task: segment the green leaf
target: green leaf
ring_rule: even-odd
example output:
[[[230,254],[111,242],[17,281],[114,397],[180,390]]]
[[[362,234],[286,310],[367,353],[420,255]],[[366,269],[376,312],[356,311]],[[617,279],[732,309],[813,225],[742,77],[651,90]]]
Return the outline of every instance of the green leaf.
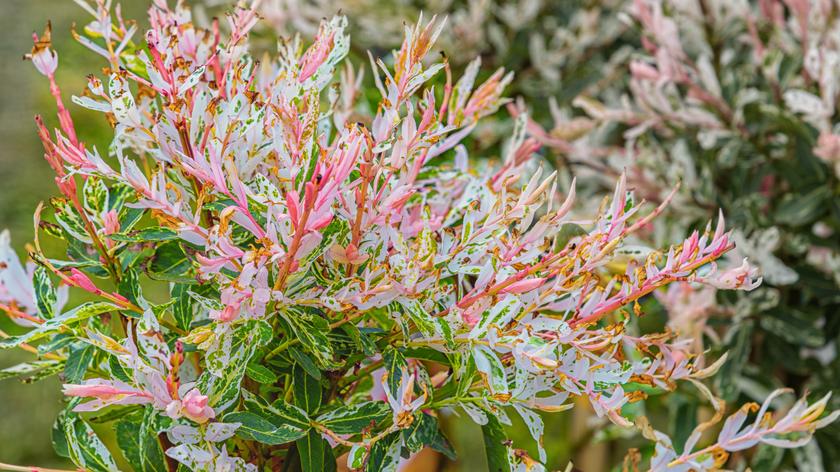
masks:
[[[176,231],[169,228],[161,227],[153,227],[151,228],[146,228],[130,232],[131,233],[116,233],[109,236],[110,239],[122,242],[136,242],[140,243],[151,242],[161,242],[179,239],[178,233]]]
[[[60,316],[48,320],[34,329],[22,335],[0,340],[0,348],[13,348],[25,343],[29,343],[38,340],[55,333],[63,327],[69,327],[70,324],[77,323],[93,316],[101,314],[119,308],[115,305],[107,302],[87,302]]]
[[[365,470],[371,472],[394,472],[399,464],[401,457],[401,449],[400,432],[394,432],[375,442],[371,448],[367,465]]]
[[[493,416],[488,415],[488,423],[482,426],[483,435],[488,468],[489,472],[510,472],[511,470],[508,453],[508,439],[498,419]]]
[[[134,470],[141,471],[142,469],[138,439],[139,423],[136,420],[132,421],[120,421],[115,424],[114,428],[117,444],[127,462],[131,465]]]
[[[495,352],[483,345],[476,345],[472,350],[477,370],[482,373],[491,391],[495,395],[505,395],[509,393],[509,387],[504,367]]]
[[[152,311],[155,317],[159,319],[163,318],[175,303],[175,300],[170,299],[165,302],[161,304],[150,304],[143,298],[141,306],[145,307],[148,306]]]
[[[457,396],[460,397],[468,396],[468,393],[473,383],[473,379],[478,373],[473,356],[464,355],[462,358],[464,365],[461,376],[457,380],[456,386],[457,390]]]
[[[251,341],[256,344],[256,346],[261,347],[269,343],[273,336],[273,330],[270,324],[264,320],[249,320],[245,325],[247,328],[247,332]]]
[[[62,411],[53,423],[51,430],[51,441],[53,449],[58,456],[70,459],[69,447],[64,429],[64,423],[65,413]]]
[[[142,295],[142,291],[138,274],[136,270],[132,268],[124,268],[124,272],[117,287],[118,293],[126,298],[134,304],[138,306],[145,306],[145,301]]]
[[[109,423],[117,421],[127,421],[130,417],[138,421],[140,417],[142,417],[145,406],[139,405],[127,405],[125,406],[117,406],[109,408],[98,414],[86,418],[86,421],[92,424],[98,424]],[[134,432],[136,437],[137,428],[135,428]]]
[[[240,386],[248,365],[255,352],[265,341],[267,334],[271,332],[271,327],[264,320],[250,320],[238,326],[233,333],[227,332],[224,340],[219,340],[222,345],[216,347],[212,353],[209,349],[206,356],[207,368],[199,378],[197,387],[210,398],[210,402],[217,412],[221,412],[233,404],[239,397],[241,391]]]
[[[775,212],[775,222],[785,224],[792,226],[800,226],[811,223],[821,216],[826,210],[825,200],[831,196],[830,191],[827,187],[819,187],[806,194],[789,194],[784,197]]]
[[[729,353],[728,359],[715,377],[722,398],[727,402],[732,401],[736,398],[740,390],[736,381],[740,376],[742,370],[748,361],[751,350],[751,338],[754,328],[754,323],[751,321],[745,321],[735,326],[727,335],[724,346],[725,351]]]
[[[556,236],[554,244],[554,252],[558,252],[565,248],[572,239],[579,236],[587,235],[589,233],[582,227],[573,223],[567,223],[562,225]]]
[[[425,413],[420,413],[415,416],[415,420],[410,427],[402,431],[404,443],[413,452],[417,452],[426,446],[445,455],[451,460],[455,460],[456,456],[455,451],[440,429],[436,418]]]
[[[352,469],[360,469],[364,466],[364,462],[367,455],[367,450],[365,447],[358,445],[353,445],[351,449],[348,454],[347,466]]]
[[[415,300],[411,300],[402,304],[408,317],[423,334],[428,337],[433,337],[438,336],[444,339],[449,347],[454,347],[454,343],[451,328],[448,323],[441,317],[434,317],[425,310],[419,301]]]
[[[693,431],[697,424],[697,402],[692,399],[687,399],[675,396],[673,398],[676,404],[675,408],[672,410],[673,423],[672,430],[674,431],[673,438],[674,443],[677,448],[682,448],[688,438]],[[682,449],[677,449],[677,452],[682,453]],[[673,410],[677,410],[674,415]]]
[[[814,472],[827,470],[826,469],[823,464],[823,453],[815,440],[811,440],[801,447],[797,447],[792,450],[796,469],[800,471],[814,471]]]
[[[40,355],[53,352],[68,346],[76,341],[76,337],[70,334],[59,333],[54,335],[41,343],[37,348]]]
[[[68,454],[73,463],[82,468],[93,471],[114,472],[119,470],[106,446],[87,423],[75,415],[64,414],[60,419],[62,423]]]
[[[339,434],[356,434],[361,433],[364,429],[377,424],[388,418],[391,414],[391,410],[387,403],[379,401],[370,401],[349,405],[342,405],[338,408],[318,417],[316,421],[333,431]]]
[[[325,369],[331,369],[336,367],[332,346],[327,336],[330,330],[327,320],[316,314],[310,311],[296,308],[292,308],[283,313],[285,318],[293,332],[290,335],[300,340],[301,345],[312,355],[319,366]]]
[[[107,187],[100,177],[90,176],[85,181],[83,188],[83,206],[90,215],[98,216],[107,211],[109,196],[109,192]]]
[[[66,363],[64,371],[65,383],[76,384],[80,383],[83,379],[85,373],[93,358],[95,350],[93,346],[89,344],[82,344],[78,347],[70,350]]]
[[[813,348],[823,347],[826,343],[825,333],[823,329],[816,327],[813,320],[808,319],[807,315],[791,307],[783,310],[773,310],[765,312],[759,318],[759,323],[762,329],[774,334],[791,344],[798,346]]]
[[[123,233],[130,231],[142,218],[144,216],[145,210],[140,208],[126,208],[124,212],[125,216],[121,218],[121,223],[120,228]],[[133,192],[133,188],[131,191]]]
[[[497,303],[490,307],[482,313],[481,318],[469,333],[470,339],[477,339],[486,335],[491,326],[495,326],[501,328],[509,322],[519,311],[522,304],[519,297],[508,295],[501,302]]]
[[[310,426],[308,417],[304,411],[296,406],[286,403],[283,399],[278,399],[271,404],[268,410],[272,415],[271,420],[290,424],[303,429],[308,429]]]
[[[145,410],[139,433],[140,453],[142,468],[143,472],[168,472],[168,469],[163,449],[158,438],[159,430],[164,430],[167,428],[159,424],[159,416],[157,411],[151,406],[147,406]]]
[[[367,356],[373,356],[377,351],[375,344],[366,333],[362,332],[359,328],[351,323],[347,323],[341,326],[341,328],[355,344],[357,348]]]
[[[175,301],[172,307],[173,316],[178,327],[186,331],[189,331],[193,318],[193,306],[194,300],[188,290],[189,286],[182,284],[176,283],[171,285],[170,294],[170,298]]]
[[[785,454],[785,450],[781,448],[775,447],[765,444],[761,444],[756,448],[756,452],[751,461],[751,468],[755,471],[772,471],[779,470],[779,466]]]
[[[127,184],[116,182],[109,185],[109,197],[107,207],[109,210],[113,210],[120,212],[123,210],[124,206],[128,199],[137,196],[134,188]],[[137,209],[129,209],[132,210],[139,210]]]
[[[50,201],[54,209],[54,219],[67,235],[64,239],[69,242],[74,240],[86,244],[92,244],[92,240],[87,233],[85,226],[81,217],[71,203],[65,199],[61,198],[53,198]]]
[[[64,366],[63,362],[51,360],[38,360],[34,361],[22,363],[0,370],[0,380],[16,378],[25,383],[30,383],[42,379],[60,372]]]
[[[256,413],[264,417],[277,424],[289,424],[300,429],[307,430],[310,426],[309,418],[304,411],[293,405],[288,404],[283,399],[279,399],[270,405],[263,399],[245,390],[243,392],[243,398],[247,411]]]
[[[403,355],[407,358],[416,359],[433,362],[445,365],[450,365],[451,361],[447,355],[447,354],[431,347],[423,346],[421,347],[408,347],[403,350]]]
[[[130,372],[125,369],[119,361],[117,357],[118,356],[110,355],[108,357],[109,369],[112,374],[115,378],[127,383],[133,382]]]
[[[277,424],[277,421],[272,421],[253,412],[249,411],[242,412],[233,412],[225,415],[224,422],[237,422],[242,424],[237,430],[236,435],[244,439],[257,441],[261,443],[272,445],[284,444],[301,438],[306,435],[306,431],[291,424]]]
[[[243,374],[254,350],[259,344],[257,333],[254,329],[258,323],[266,323],[262,321],[249,321],[234,328],[220,331],[214,336],[212,344],[208,347],[205,357],[207,370],[218,377],[222,377],[232,370],[242,371]],[[239,365],[244,361],[246,365]],[[236,369],[231,369],[232,365]]]
[[[69,239],[67,242],[67,253],[72,262],[63,266],[68,267],[73,267],[82,268],[89,274],[97,277],[108,278],[110,275],[101,261],[97,253],[90,248],[93,247],[77,239]]]
[[[290,347],[288,351],[290,355],[294,360],[296,364],[305,370],[307,374],[317,380],[322,379],[321,371],[309,355],[294,347]]]
[[[389,348],[383,352],[384,366],[387,373],[387,385],[393,397],[397,398],[403,370],[407,369],[407,363],[402,353],[398,350],[394,348]]]
[[[295,365],[293,368],[293,382],[294,404],[302,409],[308,414],[313,414],[317,412],[321,405],[322,399],[322,389],[319,381],[310,376],[306,372],[301,366]]]
[[[278,376],[268,368],[260,364],[250,363],[246,369],[246,375],[251,379],[261,384],[267,385],[271,385],[277,382]]]
[[[300,458],[301,466],[303,472],[327,472],[336,470],[336,460],[332,453],[332,449],[328,442],[321,437],[320,433],[314,430],[310,430],[307,435],[296,441],[297,450]]]
[[[47,270],[43,266],[39,266],[34,270],[33,280],[34,292],[39,314],[42,318],[47,319],[54,317],[54,308],[57,301],[57,293]]]
[[[154,248],[151,246],[143,246],[138,250],[132,247],[127,247],[120,250],[117,254],[117,259],[121,268],[125,271],[141,266],[146,261],[154,254]]]
[[[158,414],[152,407],[147,406],[143,411],[142,417],[135,416],[116,422],[116,436],[117,442],[125,457],[135,470],[139,472],[167,472],[166,460],[158,436],[159,425],[157,420]]]
[[[149,276],[154,279],[163,280],[173,282],[194,282],[194,278],[191,274],[193,265],[181,245],[178,241],[168,241],[158,246],[152,259],[148,267],[149,271]]]
[[[204,308],[208,310],[222,310],[225,306],[218,300],[214,298],[202,295],[193,291],[188,291],[186,292],[193,301],[198,303]]]

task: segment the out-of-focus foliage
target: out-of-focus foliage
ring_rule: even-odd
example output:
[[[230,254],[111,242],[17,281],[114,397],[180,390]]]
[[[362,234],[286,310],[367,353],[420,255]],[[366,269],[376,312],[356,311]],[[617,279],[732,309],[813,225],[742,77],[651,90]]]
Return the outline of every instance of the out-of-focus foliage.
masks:
[[[627,26],[621,22],[618,13],[623,9],[623,0],[590,1],[586,0],[555,1],[547,0],[500,1],[494,0],[395,0],[266,0],[261,3],[260,12],[268,25],[280,34],[314,34],[322,17],[342,12],[352,19],[349,26],[353,34],[353,49],[364,55],[368,51],[387,51],[399,45],[402,39],[404,24],[416,21],[421,15],[446,17],[447,26],[435,48],[446,56],[455,70],[462,70],[477,57],[481,58],[482,68],[488,71],[501,67],[516,72],[516,79],[509,89],[510,96],[525,95],[537,119],[548,117],[549,99],[565,103],[582,93],[598,93],[622,73],[630,52],[631,38],[626,34]],[[228,0],[208,0],[207,5],[230,5]]]
[[[696,338],[705,332],[707,345],[730,352],[733,358],[725,367],[716,388],[727,400],[743,396],[757,399],[780,384],[820,393],[839,389],[837,343],[840,327],[840,145],[836,107],[840,85],[840,4],[833,1],[777,1],[743,2],[700,0],[696,1],[639,1],[627,5],[628,21],[642,46],[634,51],[626,74],[629,80],[615,82],[614,92],[577,97],[572,113],[583,111],[585,116],[570,120],[559,115],[548,132],[536,131],[550,147],[570,161],[580,161],[598,171],[590,174],[597,179],[626,169],[635,188],[652,201],[660,201],[677,181],[683,184],[669,214],[650,236],[656,240],[697,225],[719,206],[737,222],[735,257],[748,256],[762,269],[765,285],[756,291],[734,297],[686,287],[673,289],[661,297],[672,327]],[[840,428],[833,427],[817,435],[825,467],[835,471],[840,459],[835,445],[840,443]],[[592,131],[577,139],[555,140],[568,128],[582,125]],[[802,467],[806,456],[794,455]]]

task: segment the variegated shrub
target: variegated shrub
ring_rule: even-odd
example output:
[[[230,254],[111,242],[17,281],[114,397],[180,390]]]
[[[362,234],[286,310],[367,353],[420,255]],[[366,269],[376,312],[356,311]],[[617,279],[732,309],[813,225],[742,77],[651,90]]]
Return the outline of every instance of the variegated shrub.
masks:
[[[768,0],[746,1],[714,0],[638,0],[625,2],[626,22],[639,42],[623,77],[599,95],[584,94],[574,101],[576,109],[556,110],[556,124],[545,131],[532,122],[533,136],[556,151],[562,161],[585,164],[577,167],[580,182],[593,176],[609,187],[611,177],[626,171],[629,184],[652,202],[666,197],[677,182],[683,183],[668,212],[650,233],[649,240],[661,240],[702,224],[721,207],[737,229],[732,235],[738,246],[732,254],[749,257],[760,269],[765,285],[751,293],[735,295],[687,286],[675,287],[662,298],[672,328],[695,340],[697,350],[716,345],[740,359],[727,365],[718,380],[718,392],[728,400],[761,397],[782,384],[804,391],[824,393],[839,388],[837,346],[840,330],[840,162],[840,119],[836,110],[840,87],[840,3],[833,0]],[[840,429],[835,427],[816,435],[821,447],[810,454],[784,458],[779,452],[763,455],[770,469],[793,464],[822,463],[826,470],[838,470]],[[571,137],[569,129],[587,130]]]
[[[104,59],[106,79],[90,76],[87,90],[73,104],[102,112],[115,131],[106,153],[82,142],[54,77],[59,57],[50,44],[49,29],[36,40],[29,58],[48,81],[58,109],[57,129],[35,120],[61,196],[36,210],[32,266],[25,269],[2,235],[2,310],[25,329],[0,341],[0,348],[23,348],[39,358],[2,373],[31,379],[60,372],[68,405],[52,431],[56,450],[84,470],[334,470],[339,460],[351,469],[390,470],[424,446],[455,457],[437,422],[444,413],[461,412],[482,426],[491,470],[540,470],[546,458],[540,412],[555,412],[585,403],[620,427],[637,428],[657,445],[649,466],[656,470],[711,470],[725,465],[728,454],[760,443],[796,448],[838,415],[825,413],[827,397],[809,405],[804,399],[777,417],[769,413],[770,398],[751,425],[743,426],[754,405],[746,405],[725,421],[715,441],[701,435],[724,417],[725,405],[703,384],[727,359],[709,361],[671,333],[640,333],[631,322],[641,314],[640,299],[673,282],[689,282],[724,289],[753,289],[761,282],[747,262],[720,269],[715,262],[735,246],[721,219],[662,251],[636,246],[632,241],[669,203],[646,209],[620,176],[614,191],[590,217],[573,216],[575,187],[535,168],[536,140],[525,138],[527,115],[519,114],[500,163],[469,161],[469,135],[481,118],[498,110],[509,75],[498,72],[477,86],[475,67],[453,84],[448,65],[426,57],[445,24],[434,20],[407,28],[401,49],[372,63],[379,104],[365,104],[354,67],[342,61],[350,46],[343,16],[324,21],[308,47],[298,38],[279,42],[277,55],[257,62],[249,54],[247,38],[258,17],[252,8],[236,8],[229,16],[226,36],[215,22],[206,30],[195,25],[186,6],[154,1],[144,37],[105,0],[95,4],[79,2],[94,18],[76,38]],[[718,412],[677,449],[629,405],[674,389],[697,389]],[[522,417],[537,443],[537,459],[512,446],[503,429],[513,413]],[[59,258],[40,244],[43,237],[64,239],[66,252]],[[96,432],[110,426],[116,433],[115,445],[100,439]],[[68,289],[90,301],[66,303]]]

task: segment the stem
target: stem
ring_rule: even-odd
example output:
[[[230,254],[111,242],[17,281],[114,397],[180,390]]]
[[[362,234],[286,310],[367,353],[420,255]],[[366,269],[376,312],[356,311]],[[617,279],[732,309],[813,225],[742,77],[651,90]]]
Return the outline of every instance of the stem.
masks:
[[[297,344],[300,342],[298,338],[292,338],[280,345],[265,356],[264,360],[269,360],[292,346]],[[349,322],[360,318],[365,315],[365,312],[358,312],[351,316],[347,317],[341,320],[335,322],[329,325],[330,329],[335,329]]]
[[[17,346],[18,347],[37,356],[52,360],[61,361],[67,360],[65,358],[55,354],[51,353],[40,354],[36,348],[26,343],[22,343]],[[0,338],[6,339],[12,337],[4,331],[0,330]],[[31,470],[30,468],[25,470]]]
[[[46,468],[31,466],[19,466],[0,462],[0,470],[14,471],[25,472],[79,472],[83,469],[60,469]]]
[[[160,319],[159,322],[161,325],[174,332],[182,336],[186,336],[189,333],[178,327],[171,322],[165,319]]]
[[[363,170],[361,188],[359,202],[357,202],[357,210],[351,231],[351,244],[358,249],[361,237],[361,228],[365,204],[367,198],[369,179],[370,166],[367,164],[363,164],[360,170]],[[346,270],[346,274],[349,278],[351,276],[355,267],[355,263],[348,262]]]
[[[299,342],[298,338],[293,338],[288,340],[267,354],[264,358],[265,361],[267,361],[284,351],[289,347]]]
[[[349,377],[346,377],[340,380],[338,384],[339,388],[343,388],[364,377],[370,374],[377,369],[383,364],[384,360],[380,360],[374,362],[363,368],[353,375]]]
[[[546,258],[541,262],[534,265],[527,269],[521,271],[509,278],[493,286],[478,294],[472,296],[468,296],[455,303],[457,307],[463,309],[467,308],[480,299],[486,296],[492,296],[497,294],[502,290],[515,283],[522,280],[529,275],[531,275],[542,269],[547,267],[560,259],[565,254],[556,254]],[[444,316],[451,311],[451,307],[434,314],[434,318]]]
[[[317,430],[329,436],[336,442],[345,446],[352,447],[358,444],[344,439],[323,425],[315,422],[314,426]]]
[[[165,451],[173,446],[169,440],[165,432],[158,433],[157,439],[163,451]],[[174,471],[178,469],[178,462],[173,458],[165,454],[165,464],[166,472],[170,472]]]
[[[583,318],[571,321],[570,326],[574,328],[580,325],[595,322],[606,314],[626,304],[636,300],[652,292],[662,286],[675,280],[684,279],[684,277],[677,277],[666,275],[660,279],[653,282],[650,286],[643,288],[636,292],[620,298],[587,316]],[[720,257],[720,254],[710,254],[710,255],[691,264],[679,271],[693,271],[702,266]],[[726,252],[734,246],[731,245],[722,252]]]
[[[274,285],[274,290],[280,290],[283,288],[296,253],[298,250],[305,231],[305,226],[311,211],[311,207],[306,205],[295,232],[295,235],[277,279]],[[315,197],[311,198],[314,202]]]
[[[44,320],[36,316],[30,315],[18,309],[13,305],[7,305],[0,302],[0,311],[5,311],[9,317],[14,318],[20,318],[38,324],[43,324]]]

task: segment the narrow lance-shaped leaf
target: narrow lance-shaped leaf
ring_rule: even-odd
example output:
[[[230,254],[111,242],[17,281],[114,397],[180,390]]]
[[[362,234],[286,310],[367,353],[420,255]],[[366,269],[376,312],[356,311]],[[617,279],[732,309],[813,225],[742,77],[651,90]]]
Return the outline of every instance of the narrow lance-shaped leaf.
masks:
[[[293,369],[294,404],[302,409],[309,414],[317,413],[322,401],[322,389],[319,381],[308,375],[302,367],[295,365]]]
[[[62,421],[64,433],[70,457],[75,464],[87,470],[99,472],[115,472],[119,470],[110,453],[105,445],[87,423],[75,415],[66,415]]]
[[[482,345],[478,345],[473,348],[473,354],[477,370],[482,374],[490,388],[493,395],[503,397],[509,394],[509,386],[504,367],[494,351]]]
[[[42,378],[46,375],[52,375],[61,371],[64,367],[64,363],[60,361],[50,360],[39,360],[37,361],[25,362],[0,370],[0,380],[16,378],[26,382],[30,382],[35,379]]]
[[[6,339],[0,340],[0,348],[12,348],[24,343],[29,343],[36,341],[56,332],[62,327],[77,323],[93,316],[101,314],[119,308],[115,305],[107,302],[87,302],[61,315],[48,320],[23,335],[11,337]]]
[[[343,405],[336,409],[318,417],[316,421],[338,434],[357,434],[362,432],[366,428],[374,426],[383,421],[391,415],[391,411],[387,403],[383,402],[364,402],[352,405]]]
[[[487,459],[488,469],[491,472],[511,472],[511,467],[508,456],[508,441],[507,436],[498,420],[494,417],[490,416],[487,423],[482,428],[484,441],[485,453]]]
[[[303,472],[334,472],[336,469],[336,461],[329,443],[321,437],[321,434],[314,430],[310,430],[304,437],[296,441],[297,450],[299,455]]]
[[[230,423],[241,423],[241,425],[237,430],[236,435],[244,439],[253,440],[264,444],[273,445],[284,444],[304,437],[307,434],[305,430],[291,424],[277,424],[279,421],[271,421],[267,418],[253,412],[247,411],[241,412],[233,412],[225,415],[224,421]]]
[[[66,383],[77,384],[84,378],[85,373],[93,359],[95,348],[91,345],[87,344],[83,344],[75,348],[70,350],[66,363],[64,373]]]

